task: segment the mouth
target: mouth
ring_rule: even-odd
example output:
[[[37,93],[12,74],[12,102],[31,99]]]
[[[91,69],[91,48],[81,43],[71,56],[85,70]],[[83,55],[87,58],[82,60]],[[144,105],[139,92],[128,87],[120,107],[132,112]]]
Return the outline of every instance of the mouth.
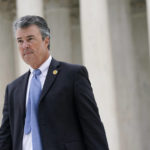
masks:
[[[27,55],[33,54],[33,51],[31,50],[24,50],[24,56]]]

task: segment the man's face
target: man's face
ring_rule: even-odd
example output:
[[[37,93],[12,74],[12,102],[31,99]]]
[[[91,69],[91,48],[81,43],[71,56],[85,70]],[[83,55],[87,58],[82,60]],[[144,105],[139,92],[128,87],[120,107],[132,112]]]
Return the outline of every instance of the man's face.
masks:
[[[21,56],[22,56],[23,60],[33,68],[35,69],[39,68],[42,63],[49,57],[49,52],[47,47],[48,47],[49,42],[49,38],[47,37],[43,40],[41,35],[40,30],[36,25],[30,25],[29,27],[23,28],[19,28],[16,32],[16,36],[17,42]]]

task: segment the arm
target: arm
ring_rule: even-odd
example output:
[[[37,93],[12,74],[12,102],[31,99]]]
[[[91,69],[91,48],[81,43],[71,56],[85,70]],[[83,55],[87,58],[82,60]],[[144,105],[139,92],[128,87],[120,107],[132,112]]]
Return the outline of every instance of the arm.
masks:
[[[5,99],[3,111],[3,116],[2,123],[0,129],[0,150],[12,150],[11,139],[10,126],[9,121],[9,117],[8,102],[8,88],[6,88],[5,97]]]
[[[82,66],[76,76],[75,81],[75,95],[76,107],[80,123],[84,140],[85,145],[87,150],[109,150],[106,137],[103,125],[100,118],[97,106],[93,93],[90,82],[88,78],[88,74],[86,68]]]

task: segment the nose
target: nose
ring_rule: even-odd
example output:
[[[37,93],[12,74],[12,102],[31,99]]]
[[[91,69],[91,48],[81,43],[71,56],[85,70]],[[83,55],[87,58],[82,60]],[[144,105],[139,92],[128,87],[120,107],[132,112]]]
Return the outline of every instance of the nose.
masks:
[[[24,41],[22,45],[22,48],[25,49],[29,48],[29,43],[26,41]]]

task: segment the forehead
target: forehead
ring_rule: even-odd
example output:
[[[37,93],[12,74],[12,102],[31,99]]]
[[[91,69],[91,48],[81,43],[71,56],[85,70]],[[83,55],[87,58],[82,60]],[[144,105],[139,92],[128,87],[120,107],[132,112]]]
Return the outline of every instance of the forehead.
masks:
[[[16,31],[16,38],[21,38],[26,37],[30,35],[37,36],[41,36],[40,30],[38,26],[34,25],[30,25],[30,26],[22,28],[18,28]]]

